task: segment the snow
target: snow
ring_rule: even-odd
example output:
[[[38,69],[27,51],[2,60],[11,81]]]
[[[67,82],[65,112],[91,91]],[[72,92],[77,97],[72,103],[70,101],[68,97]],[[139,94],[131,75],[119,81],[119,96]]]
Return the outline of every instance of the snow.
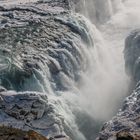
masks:
[[[11,5],[24,4],[28,3],[37,2],[39,0],[0,0],[0,6],[3,5]]]

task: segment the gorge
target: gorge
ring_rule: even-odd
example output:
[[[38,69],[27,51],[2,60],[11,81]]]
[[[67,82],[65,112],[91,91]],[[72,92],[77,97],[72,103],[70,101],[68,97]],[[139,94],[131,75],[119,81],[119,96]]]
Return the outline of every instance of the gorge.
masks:
[[[139,15],[139,11],[140,4],[139,0],[0,0],[0,125],[17,128],[24,131],[33,130],[48,138],[61,139],[65,138],[75,140],[92,140],[96,139],[103,140],[119,140],[121,131],[130,128],[134,130],[126,133],[126,137],[132,137],[137,134],[139,129],[138,122],[134,116],[138,116],[139,76],[139,29],[140,24]],[[118,112],[118,108],[122,108],[116,117],[112,117]],[[114,118],[103,126],[103,123],[113,118]],[[136,85],[136,90],[132,91],[135,87]],[[123,138],[125,137],[123,132]],[[134,31],[130,34],[133,29]],[[99,133],[102,126],[101,132]]]

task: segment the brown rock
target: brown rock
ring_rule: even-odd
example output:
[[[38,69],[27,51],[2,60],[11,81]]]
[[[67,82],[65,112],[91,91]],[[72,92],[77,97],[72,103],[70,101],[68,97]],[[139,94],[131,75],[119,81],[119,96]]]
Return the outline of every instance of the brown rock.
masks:
[[[117,140],[140,140],[140,133],[138,132],[122,131],[116,134],[118,135],[116,136],[117,138]]]
[[[24,131],[19,129],[11,128],[13,127],[0,126],[0,140],[48,140],[47,138],[32,130],[28,131]]]

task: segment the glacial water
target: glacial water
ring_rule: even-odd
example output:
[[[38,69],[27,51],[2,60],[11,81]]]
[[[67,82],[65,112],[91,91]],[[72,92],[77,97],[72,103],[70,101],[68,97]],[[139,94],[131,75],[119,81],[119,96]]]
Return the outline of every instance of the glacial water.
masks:
[[[49,57],[48,59],[52,61],[55,66],[58,70],[62,68],[62,65],[65,72],[61,72],[54,78],[51,77],[50,70],[48,66],[40,64],[40,69],[43,71],[35,71],[34,76],[26,81],[22,88],[22,91],[27,91],[38,90],[44,94],[47,94],[50,105],[55,108],[55,110],[59,115],[63,121],[64,131],[74,140],[94,140],[98,134],[103,122],[108,121],[117,111],[120,108],[124,98],[128,95],[130,81],[128,76],[126,75],[125,70],[123,53],[124,45],[124,40],[130,31],[140,26],[139,10],[140,4],[139,0],[79,0],[75,2],[77,15],[73,10],[72,13],[76,20],[72,19],[67,20],[59,18],[55,19],[77,31],[82,36],[83,42],[80,40],[76,40],[67,42],[63,41],[58,49],[54,51],[50,49],[51,54],[61,52],[62,56],[60,55],[61,61],[57,58]],[[14,4],[17,2],[9,0],[10,1],[0,3],[0,5],[7,4]],[[69,43],[70,43],[74,46],[71,50]],[[74,49],[77,54],[73,53],[72,49]],[[20,0],[20,3],[25,2],[24,0]],[[58,80],[58,83],[53,80]],[[80,48],[76,47],[80,45]]]

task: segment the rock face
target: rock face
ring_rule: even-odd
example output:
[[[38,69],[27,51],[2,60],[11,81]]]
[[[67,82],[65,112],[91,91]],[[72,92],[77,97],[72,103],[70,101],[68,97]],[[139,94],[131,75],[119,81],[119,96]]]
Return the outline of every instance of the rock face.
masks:
[[[133,31],[127,38],[126,41],[125,45],[126,44],[124,52],[126,64],[126,70],[136,84],[136,87],[132,94],[128,97],[125,100],[122,108],[114,118],[110,121],[104,124],[104,125],[101,131],[97,140],[139,140],[140,138],[140,83],[139,85],[140,77],[140,72],[139,74],[140,69],[140,65],[139,61],[140,55],[140,32],[138,29],[137,31]]]
[[[71,123],[75,124],[73,120],[69,119],[71,122],[66,121],[65,117],[58,112],[61,111],[65,114],[72,114],[68,106],[64,106],[62,101],[56,99],[59,99],[60,92],[71,90],[73,90],[73,85],[79,81],[80,77],[80,73],[86,70],[88,64],[85,49],[90,48],[93,44],[92,38],[84,20],[81,16],[73,13],[72,10],[74,5],[72,1],[64,0],[35,0],[35,1],[26,3],[25,1],[21,4],[15,1],[11,2],[8,1],[0,3],[0,87],[0,124],[26,130],[34,130],[47,137],[63,137],[69,133],[72,139],[76,139],[78,130],[75,126],[71,127]],[[64,108],[68,110],[67,112]]]
[[[126,72],[131,76],[133,77],[134,81],[138,82],[140,79],[140,75],[139,71],[140,65],[140,33],[139,35],[140,30],[135,30],[137,31],[134,31],[127,37],[126,42],[124,53],[125,59]]]
[[[53,89],[58,90],[64,90],[71,87],[69,81],[75,80],[74,81],[78,80],[79,76],[79,71],[84,70],[86,62],[83,42],[89,46],[93,43],[88,33],[88,29],[82,20],[80,16],[73,15],[70,11],[66,10],[67,2],[47,2],[39,2],[30,4],[11,6],[1,6],[0,9],[1,16],[0,21],[0,32],[1,30],[0,39],[1,74],[5,77],[1,76],[1,85],[8,89],[13,89],[18,91],[25,90],[33,90],[41,92],[43,91],[52,92],[50,87],[53,86]],[[48,80],[53,84],[46,87],[44,83]],[[30,84],[30,80],[34,81],[34,86]],[[46,81],[44,81],[44,76],[46,76]],[[54,7],[56,3],[57,7]],[[64,84],[64,80],[67,81]],[[70,80],[66,79],[70,78]]]
[[[12,128],[8,127],[2,126],[0,128],[0,139],[3,140],[48,140],[48,139],[35,132],[30,130],[31,131],[25,131],[17,129],[15,129],[11,127]]]
[[[34,92],[21,92],[23,93],[12,91],[4,91],[0,93],[0,123],[1,125],[10,126],[24,130],[33,130],[37,131],[41,134],[45,135],[51,137],[56,136],[61,134],[64,138],[63,132],[61,119],[56,115],[60,115],[55,112],[55,111],[52,105],[48,103],[48,101],[47,96],[40,93]]]

